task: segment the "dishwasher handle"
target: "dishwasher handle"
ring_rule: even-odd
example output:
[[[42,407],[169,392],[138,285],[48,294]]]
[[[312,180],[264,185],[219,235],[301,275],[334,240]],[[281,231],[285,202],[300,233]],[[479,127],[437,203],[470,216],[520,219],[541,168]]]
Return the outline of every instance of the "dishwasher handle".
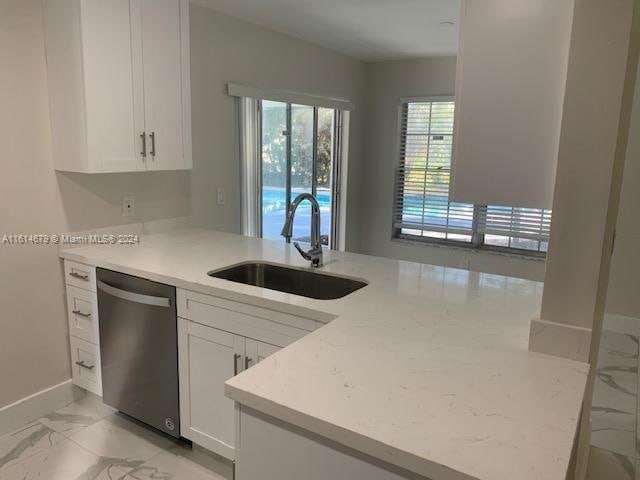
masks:
[[[114,287],[102,281],[97,282],[98,289],[112,296],[132,302],[137,303],[154,306],[170,308],[171,306],[171,298],[153,296],[135,293]]]

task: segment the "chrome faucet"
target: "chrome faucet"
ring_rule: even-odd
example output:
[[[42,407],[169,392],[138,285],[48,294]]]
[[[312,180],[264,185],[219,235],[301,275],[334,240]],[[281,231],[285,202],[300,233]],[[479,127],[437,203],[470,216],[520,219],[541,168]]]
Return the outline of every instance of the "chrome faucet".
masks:
[[[291,204],[287,213],[286,220],[281,232],[281,235],[285,237],[289,244],[292,236],[294,216],[299,205],[302,201],[307,200],[311,203],[312,208],[311,229],[311,250],[305,251],[301,248],[298,242],[294,242],[294,246],[305,259],[311,261],[311,267],[321,267],[323,264],[323,256],[320,233],[320,207],[315,197],[308,193],[302,193],[296,197]]]

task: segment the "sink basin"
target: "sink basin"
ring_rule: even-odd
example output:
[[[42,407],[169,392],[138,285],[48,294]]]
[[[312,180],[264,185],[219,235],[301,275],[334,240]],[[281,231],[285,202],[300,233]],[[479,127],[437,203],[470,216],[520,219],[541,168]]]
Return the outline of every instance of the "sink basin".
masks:
[[[245,262],[209,272],[209,276],[236,282],[321,300],[328,300],[341,298],[367,285],[367,283],[361,280],[315,272],[303,269],[262,262]]]

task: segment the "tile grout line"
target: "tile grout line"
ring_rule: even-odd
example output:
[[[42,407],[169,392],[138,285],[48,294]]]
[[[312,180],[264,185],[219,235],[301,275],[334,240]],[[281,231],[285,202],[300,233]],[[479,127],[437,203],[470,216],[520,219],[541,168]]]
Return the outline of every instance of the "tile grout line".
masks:
[[[102,458],[106,458],[101,455],[80,444],[74,440],[70,437],[63,435],[65,439],[71,442],[82,450],[83,450],[96,457],[99,462]],[[117,466],[113,465],[112,468],[119,474],[118,479],[123,479],[127,477],[128,473]]]

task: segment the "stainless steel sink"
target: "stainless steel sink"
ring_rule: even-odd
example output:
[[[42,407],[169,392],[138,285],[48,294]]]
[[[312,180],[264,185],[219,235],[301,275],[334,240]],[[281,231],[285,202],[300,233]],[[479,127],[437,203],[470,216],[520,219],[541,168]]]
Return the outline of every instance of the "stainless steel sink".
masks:
[[[315,272],[281,265],[262,262],[245,262],[209,272],[209,276],[244,284],[251,285],[321,300],[328,300],[341,298],[367,285],[367,282],[361,280]]]

